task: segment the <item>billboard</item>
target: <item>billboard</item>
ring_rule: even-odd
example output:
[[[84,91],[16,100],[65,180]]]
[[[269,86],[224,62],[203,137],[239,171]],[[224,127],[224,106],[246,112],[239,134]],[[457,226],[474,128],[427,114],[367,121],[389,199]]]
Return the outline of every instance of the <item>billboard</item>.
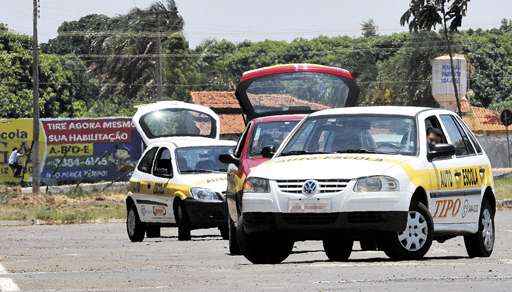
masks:
[[[142,141],[130,118],[117,117],[115,118],[53,119],[43,119],[41,123],[40,145],[40,155],[43,159],[41,177],[42,184],[53,185],[70,183],[108,181],[123,181],[128,179],[142,152]],[[0,120],[0,158],[2,163],[0,171],[0,183],[18,184],[22,182],[30,182],[32,170],[30,159],[32,136],[32,119],[14,119],[12,120]],[[20,163],[23,167],[22,177],[14,177],[14,173],[8,164],[8,159],[14,147],[23,149]]]
[[[42,174],[42,179],[45,184],[52,185],[64,182],[94,182],[108,180],[114,180],[118,181],[127,180],[141,154],[142,148],[141,140],[130,118],[100,118],[98,119],[50,119],[42,120],[47,142],[46,160]]]
[[[26,183],[31,180],[33,170],[31,160],[32,153],[33,129],[32,119],[12,119],[10,120],[0,120],[0,183],[19,184]],[[8,162],[10,156],[14,148],[17,148],[21,155],[20,157],[19,164],[22,168],[20,175],[16,177],[14,175],[14,170],[9,167]],[[39,151],[44,163],[46,141],[46,137],[42,129],[39,136],[40,147]]]

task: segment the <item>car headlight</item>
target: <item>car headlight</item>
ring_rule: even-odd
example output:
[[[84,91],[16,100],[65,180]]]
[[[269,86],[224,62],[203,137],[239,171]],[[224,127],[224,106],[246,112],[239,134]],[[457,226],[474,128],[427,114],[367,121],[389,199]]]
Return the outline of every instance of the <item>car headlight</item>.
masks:
[[[269,193],[270,191],[269,181],[267,179],[254,177],[251,177],[246,180],[244,184],[243,191],[245,193]]]
[[[222,201],[219,195],[215,192],[205,188],[191,188],[191,193],[193,198],[200,201]]]
[[[366,177],[358,178],[354,187],[354,192],[370,192],[399,191],[399,182],[394,178],[387,176],[370,176]]]

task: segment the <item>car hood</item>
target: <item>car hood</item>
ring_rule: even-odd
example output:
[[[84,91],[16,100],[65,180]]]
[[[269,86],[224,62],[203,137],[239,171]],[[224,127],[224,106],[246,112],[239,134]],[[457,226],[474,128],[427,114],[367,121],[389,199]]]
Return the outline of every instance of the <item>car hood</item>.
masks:
[[[227,173],[202,173],[200,174],[183,174],[179,179],[178,184],[186,185],[192,187],[197,187],[206,188],[219,193],[225,193],[227,186]]]
[[[394,155],[356,154],[321,154],[319,155],[305,155],[280,157],[272,159],[252,169],[250,176],[255,177],[261,177],[271,179],[350,179],[367,176],[388,174],[395,168],[401,169],[400,165],[412,159],[409,157]]]

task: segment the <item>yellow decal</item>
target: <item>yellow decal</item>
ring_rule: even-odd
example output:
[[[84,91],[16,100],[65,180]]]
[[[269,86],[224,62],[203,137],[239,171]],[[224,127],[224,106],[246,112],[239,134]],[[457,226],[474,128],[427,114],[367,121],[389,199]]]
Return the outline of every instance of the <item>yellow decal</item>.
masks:
[[[149,181],[142,181],[131,180],[130,183],[129,190],[134,193],[145,195],[159,195],[173,197],[178,197],[181,199],[185,199],[191,196],[190,190],[190,186],[186,185],[169,183],[157,183]]]
[[[73,156],[86,156],[93,155],[93,144],[70,144],[68,145],[49,145],[48,148],[48,157],[57,156],[59,157],[64,156],[68,157]]]

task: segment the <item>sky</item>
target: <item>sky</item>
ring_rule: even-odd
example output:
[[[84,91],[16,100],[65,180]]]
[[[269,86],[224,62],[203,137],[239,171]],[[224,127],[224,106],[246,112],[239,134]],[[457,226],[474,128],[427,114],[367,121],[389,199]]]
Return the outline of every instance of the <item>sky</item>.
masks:
[[[380,35],[406,30],[398,24],[400,16],[408,7],[408,0],[258,0],[254,1],[240,0],[175,0],[185,21],[185,34],[192,47],[209,38],[226,39],[234,41],[250,40],[255,41],[267,39],[280,40],[292,40],[299,37],[311,38],[321,35],[348,35],[353,36],[360,35],[360,23],[372,17],[378,26]],[[100,13],[112,16],[126,13],[135,6],[141,8],[149,6],[154,0],[41,0],[41,13],[39,33],[40,41],[44,42],[56,36],[58,26],[64,21],[76,20],[88,14]],[[476,0],[470,2],[468,17],[464,19],[464,27],[479,28],[498,27],[502,18],[512,18],[512,0]],[[32,0],[0,0],[0,22],[6,23],[13,30],[28,34],[32,34]]]

